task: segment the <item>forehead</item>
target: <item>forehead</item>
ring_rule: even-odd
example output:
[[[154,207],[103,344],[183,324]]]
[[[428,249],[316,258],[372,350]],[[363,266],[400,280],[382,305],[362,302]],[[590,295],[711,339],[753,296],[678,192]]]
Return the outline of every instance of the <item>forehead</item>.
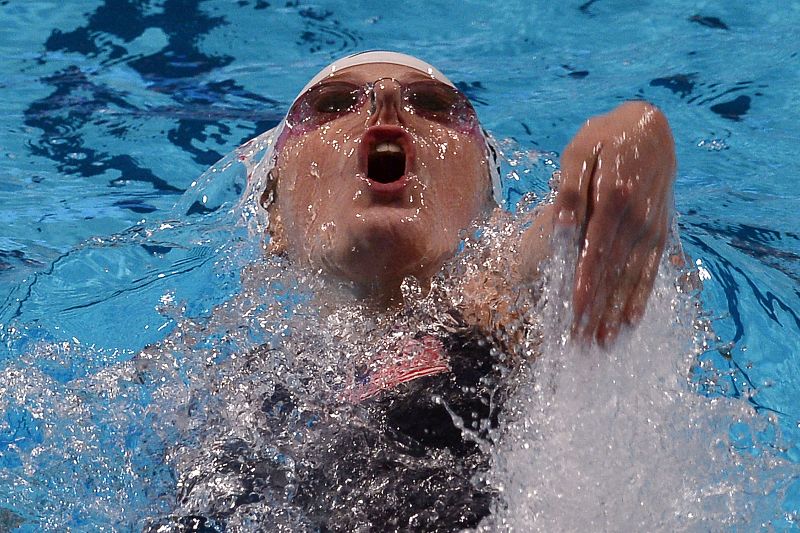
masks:
[[[436,79],[433,75],[428,74],[407,66],[388,63],[368,63],[370,64],[356,65],[347,67],[325,78],[326,80],[333,79],[358,83],[368,83],[383,78],[391,78],[401,81],[414,81]]]

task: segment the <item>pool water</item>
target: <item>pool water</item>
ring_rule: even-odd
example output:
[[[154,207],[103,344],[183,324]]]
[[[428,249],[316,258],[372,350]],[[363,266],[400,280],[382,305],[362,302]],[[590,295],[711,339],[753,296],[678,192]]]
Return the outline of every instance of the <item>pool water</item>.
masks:
[[[0,83],[0,217],[0,531],[141,530],[148,520],[175,512],[182,474],[214,460],[215,442],[233,435],[252,444],[255,457],[271,453],[276,441],[260,442],[247,393],[291,363],[273,355],[245,370],[234,356],[323,320],[304,306],[306,282],[261,259],[260,240],[242,220],[243,171],[235,147],[277,124],[296,93],[317,70],[338,56],[369,48],[394,49],[424,58],[444,71],[472,100],[485,127],[500,141],[506,155],[504,192],[509,210],[528,192],[543,197],[560,151],[584,120],[628,99],[643,98],[663,108],[674,130],[679,166],[675,190],[680,236],[704,285],[699,296],[676,295],[667,268],[642,326],[609,352],[583,353],[560,341],[561,310],[541,310],[552,337],[543,339],[544,358],[530,367],[509,407],[507,435],[499,440],[489,481],[501,489],[506,502],[483,527],[489,530],[620,530],[635,524],[648,530],[792,530],[800,518],[800,194],[794,163],[800,98],[797,39],[800,5],[765,2],[632,2],[593,0],[564,4],[547,2],[327,3],[208,0],[20,2],[0,1],[0,58],[5,76]],[[358,349],[360,329],[336,337],[294,336],[333,354]],[[230,524],[257,531],[256,518],[281,506],[262,502],[249,521],[241,512]],[[363,311],[349,307],[319,327],[326,335]],[[423,311],[430,302],[416,295],[409,299]]]

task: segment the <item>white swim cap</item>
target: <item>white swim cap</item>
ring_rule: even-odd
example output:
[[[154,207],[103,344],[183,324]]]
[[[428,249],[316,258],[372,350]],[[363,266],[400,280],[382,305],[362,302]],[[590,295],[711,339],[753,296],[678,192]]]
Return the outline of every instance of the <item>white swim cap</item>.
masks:
[[[415,57],[397,52],[375,50],[361,52],[350,55],[335,61],[318,72],[304,87],[299,93],[298,97],[304,93],[310,88],[326,78],[346,68],[359,65],[378,63],[384,63],[405,66],[429,75],[431,78],[453,87],[456,87],[446,76],[433,66]]]

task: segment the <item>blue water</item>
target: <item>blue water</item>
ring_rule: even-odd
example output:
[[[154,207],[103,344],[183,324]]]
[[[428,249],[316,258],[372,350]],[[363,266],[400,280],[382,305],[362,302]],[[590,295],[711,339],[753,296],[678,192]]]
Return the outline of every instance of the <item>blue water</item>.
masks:
[[[800,191],[795,161],[800,115],[799,4],[766,2],[634,2],[595,0],[573,2],[480,2],[326,3],[208,0],[26,2],[0,1],[0,112],[0,366],[0,524],[18,525],[21,530],[94,530],[103,523],[119,530],[137,530],[145,517],[168,512],[174,502],[175,474],[163,459],[174,439],[150,408],[161,390],[154,386],[111,391],[84,389],[88,382],[173,332],[182,318],[200,319],[241,291],[238,271],[258,254],[244,229],[234,229],[230,211],[241,193],[241,169],[233,165],[221,179],[200,179],[203,172],[246,140],[276,124],[301,86],[331,59],[361,49],[386,48],[417,55],[440,67],[473,101],[483,124],[514,153],[536,153],[538,162],[505,183],[509,207],[528,191],[544,192],[543,172],[585,119],[630,98],[645,98],[663,108],[674,130],[679,166],[675,191],[681,239],[705,277],[701,300],[717,337],[700,357],[729,372],[697,393],[739,399],[767,418],[771,413],[782,436],[781,457],[800,462]],[[775,501],[774,520],[784,529],[800,507],[797,487]]]

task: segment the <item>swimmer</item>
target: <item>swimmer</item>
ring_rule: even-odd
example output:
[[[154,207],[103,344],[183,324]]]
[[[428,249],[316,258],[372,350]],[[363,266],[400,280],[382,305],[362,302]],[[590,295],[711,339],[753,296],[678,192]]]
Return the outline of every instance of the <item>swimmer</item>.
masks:
[[[314,77],[298,95],[284,121],[277,128],[261,203],[270,211],[272,250],[351,284],[355,295],[391,305],[399,300],[401,280],[410,275],[425,283],[457,251],[463,231],[475,221],[492,217],[500,202],[500,183],[494,149],[467,98],[436,68],[418,59],[398,53],[374,51],[352,55],[331,64]],[[572,231],[579,243],[572,300],[574,338],[610,345],[623,327],[635,325],[643,315],[668,235],[673,206],[673,184],[676,163],[673,138],[665,114],[649,103],[634,100],[586,121],[562,153],[555,202],[537,209],[527,230],[514,242],[508,242],[510,279],[485,279],[473,293],[465,314],[482,327],[491,329],[502,316],[486,317],[499,293],[530,282],[538,276],[541,263],[550,256],[551,235],[556,231]]]
[[[257,530],[326,531],[456,531],[477,527],[499,503],[497,490],[479,478],[491,468],[488,450],[499,426],[499,414],[514,382],[515,360],[506,356],[509,324],[520,319],[504,303],[504,294],[535,285],[544,262],[552,255],[551,237],[560,231],[577,237],[572,332],[579,342],[610,345],[623,327],[633,327],[642,316],[665,245],[671,218],[675,157],[671,133],[665,116],[650,103],[630,102],[586,122],[563,152],[555,201],[535,209],[503,246],[494,268],[478,272],[466,285],[460,307],[442,313],[418,330],[382,332],[347,351],[355,371],[334,394],[333,407],[309,400],[303,386],[270,370],[268,392],[247,402],[261,407],[247,416],[252,427],[269,428],[249,442],[240,436],[205,443],[178,471],[178,504],[171,516],[152,521],[147,531],[219,531],[229,522],[258,524]],[[268,135],[269,150],[251,172],[247,198],[255,196],[269,215],[270,251],[345,285],[350,297],[389,317],[402,303],[404,278],[415,278],[424,291],[458,250],[466,229],[503,218],[497,154],[468,99],[436,68],[415,58],[392,52],[365,52],[336,61],[313,78],[294,101],[285,119]],[[286,336],[280,349],[299,359],[321,357],[309,325]],[[270,357],[271,345],[232,360],[234,376]]]

